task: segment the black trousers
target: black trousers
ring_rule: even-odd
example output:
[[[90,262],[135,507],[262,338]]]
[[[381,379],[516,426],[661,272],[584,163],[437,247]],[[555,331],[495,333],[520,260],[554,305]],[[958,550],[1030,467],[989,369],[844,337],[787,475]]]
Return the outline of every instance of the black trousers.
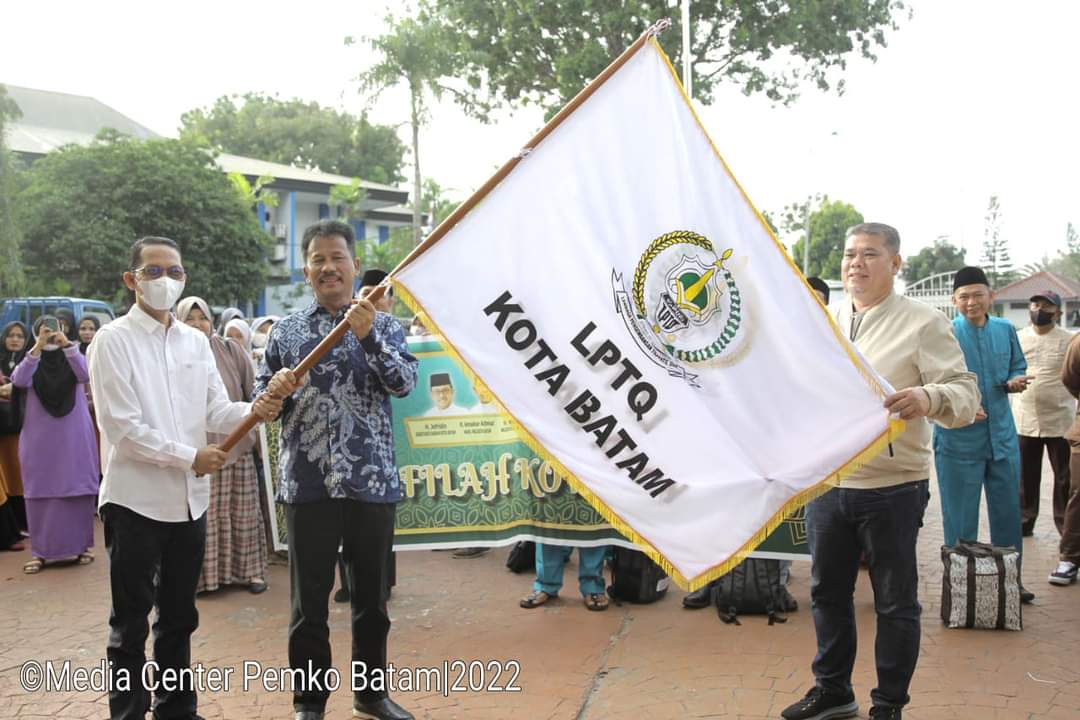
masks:
[[[352,662],[363,662],[369,670],[386,668],[390,619],[387,611],[388,565],[393,539],[396,504],[369,503],[345,499],[332,499],[309,503],[285,505],[290,564],[291,608],[288,649],[290,667],[321,681],[331,665],[328,619],[330,596],[334,584],[337,553],[340,544],[351,596]],[[330,692],[325,686],[294,687],[294,710],[323,711]],[[356,699],[366,703],[384,696],[385,692],[364,691],[356,693]],[[342,686],[348,685],[349,677],[347,672],[342,678]]]
[[[1070,465],[1071,450],[1069,442],[1062,437],[1034,437],[1020,435],[1019,442],[1021,461],[1021,479],[1020,496],[1023,534],[1031,534],[1039,514],[1043,453],[1044,446],[1049,457],[1053,475],[1052,511],[1055,525],[1060,535],[1063,530],[1065,513],[1070,494]]]
[[[148,615],[155,606],[157,613],[153,626],[153,655],[159,669],[181,671],[191,665],[190,638],[198,626],[198,614],[195,603],[196,588],[204,557],[206,534],[206,517],[182,522],[163,522],[150,519],[128,508],[110,503],[101,508],[106,549],[109,557],[112,604],[109,622],[111,628],[105,655],[112,665],[114,682],[109,694],[110,720],[143,720],[150,705],[150,694],[143,683],[143,667],[146,661],[145,646],[149,631]],[[154,692],[153,716],[160,720],[190,720],[196,716],[197,697],[189,681],[177,687],[165,687],[164,683]],[[130,679],[130,688],[123,688],[121,683],[123,675]]]

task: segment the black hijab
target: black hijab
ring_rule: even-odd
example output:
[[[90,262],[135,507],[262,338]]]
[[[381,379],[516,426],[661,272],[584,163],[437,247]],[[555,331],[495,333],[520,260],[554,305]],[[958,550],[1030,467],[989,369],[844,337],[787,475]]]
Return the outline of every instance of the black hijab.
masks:
[[[0,374],[5,378],[4,383],[9,382],[14,369],[24,357],[31,342],[29,330],[20,321],[14,321],[7,324],[0,333]],[[0,400],[0,435],[10,435],[17,434],[21,431],[25,405],[25,391],[21,388],[13,387],[10,400],[6,402]],[[9,334],[17,326],[21,328],[26,339],[23,349],[14,352],[6,350],[6,340]]]
[[[45,410],[54,417],[63,417],[70,413],[75,405],[77,381],[76,377],[61,349],[41,351],[39,363],[33,377],[32,384],[34,391]],[[35,337],[43,320],[39,319],[35,324]]]
[[[101,325],[99,319],[93,315],[84,315],[79,321],[76,327],[76,336],[78,337],[79,333],[79,329],[83,323],[88,320],[92,322],[96,330],[100,330]],[[80,338],[79,345],[80,352],[84,355],[86,354],[89,343],[83,343]]]

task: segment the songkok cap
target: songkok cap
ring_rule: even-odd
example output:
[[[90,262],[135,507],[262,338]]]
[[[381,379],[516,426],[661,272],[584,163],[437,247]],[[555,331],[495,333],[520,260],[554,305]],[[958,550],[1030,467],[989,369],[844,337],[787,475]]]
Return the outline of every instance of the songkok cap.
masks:
[[[989,286],[990,284],[985,273],[980,267],[968,266],[962,268],[955,273],[953,287],[954,293],[958,288],[970,285],[980,284]]]
[[[441,386],[452,386],[452,385],[449,373],[433,373],[430,377],[430,387],[433,388]]]
[[[826,305],[828,304],[830,295],[830,289],[827,283],[819,277],[811,277],[807,279],[808,284],[816,291],[821,292],[824,296],[824,301]]]
[[[360,285],[362,287],[373,287],[378,285],[387,277],[388,273],[380,269],[369,269],[363,274]]]

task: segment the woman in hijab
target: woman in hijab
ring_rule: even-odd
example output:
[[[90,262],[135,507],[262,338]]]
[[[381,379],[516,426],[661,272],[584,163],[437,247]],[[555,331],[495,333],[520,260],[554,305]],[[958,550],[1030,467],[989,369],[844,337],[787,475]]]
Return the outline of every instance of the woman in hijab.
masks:
[[[250,355],[251,351],[251,330],[247,322],[240,318],[236,318],[229,321],[226,325],[223,333],[225,337],[237,343],[244,350],[246,354]]]
[[[60,329],[69,340],[73,342],[78,342],[78,338],[74,313],[70,310],[66,308],[58,308],[52,313],[60,322]]]
[[[0,442],[0,499],[0,550],[22,551],[25,546],[20,542],[25,525],[25,509],[18,453],[18,434],[21,429],[25,404],[25,393],[11,383],[10,376],[25,353],[26,333],[25,327],[20,322],[11,322],[0,332]]]
[[[205,556],[198,591],[212,591],[229,584],[247,584],[251,593],[261,593],[267,589],[266,577],[268,556],[265,531],[258,493],[259,486],[253,451],[256,436],[253,430],[231,450],[226,465],[211,478]],[[254,382],[254,370],[247,351],[218,335],[213,335],[209,305],[201,298],[187,297],[177,304],[177,319],[202,332],[208,337],[220,376],[232,401],[250,401]],[[212,443],[221,443],[225,437],[210,434],[208,440]]]
[[[19,460],[19,435],[22,428],[25,410],[26,396],[25,390],[14,386],[10,378],[25,354],[28,346],[29,331],[21,322],[15,321],[5,326],[0,334],[0,481],[20,531],[26,532],[27,524],[21,466]]]
[[[229,307],[223,311],[219,319],[218,330],[218,334],[223,337],[225,337],[226,327],[229,322],[235,319],[244,319],[244,313],[236,307]]]
[[[78,325],[78,336],[80,352],[85,355],[88,347],[96,333],[100,328],[100,321],[96,316],[90,315],[84,315]]]
[[[81,565],[93,562],[93,520],[98,492],[99,459],[86,398],[85,386],[89,381],[86,360],[64,332],[51,329],[46,315],[35,323],[36,342],[14,371],[12,378],[14,386],[27,389],[25,417],[19,444],[19,456],[22,467],[33,558],[22,567],[29,574],[40,572],[46,561],[76,558]]]
[[[79,321],[77,331],[80,353],[85,356],[89,345],[100,328],[100,320],[94,315],[84,315]],[[96,415],[90,386],[88,383],[85,387],[97,447],[100,447],[100,432],[96,420]]]
[[[251,327],[252,333],[251,337],[252,355],[256,362],[260,362],[264,354],[270,332],[274,324],[280,320],[279,316],[270,315],[257,318],[252,322]]]

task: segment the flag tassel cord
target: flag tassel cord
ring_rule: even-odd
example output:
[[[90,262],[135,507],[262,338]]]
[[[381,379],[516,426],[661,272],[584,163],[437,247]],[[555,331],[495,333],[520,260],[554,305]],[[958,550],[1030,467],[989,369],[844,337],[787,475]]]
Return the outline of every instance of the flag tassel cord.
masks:
[[[613,62],[580,92],[530,140],[523,150],[508,161],[399,263],[389,274],[387,278],[366,297],[373,302],[382,297],[391,279],[399,272],[415,260],[443,237],[494,189],[517,165],[530,152],[563,122],[636,53],[645,43],[670,26],[670,20],[665,18],[658,21],[651,26]],[[309,354],[293,371],[299,377],[309,372],[322,357],[340,342],[349,329],[347,321],[342,320]],[[219,447],[227,452],[260,423],[258,417],[253,413],[245,417]],[[419,202],[420,198],[414,198],[413,202]]]

